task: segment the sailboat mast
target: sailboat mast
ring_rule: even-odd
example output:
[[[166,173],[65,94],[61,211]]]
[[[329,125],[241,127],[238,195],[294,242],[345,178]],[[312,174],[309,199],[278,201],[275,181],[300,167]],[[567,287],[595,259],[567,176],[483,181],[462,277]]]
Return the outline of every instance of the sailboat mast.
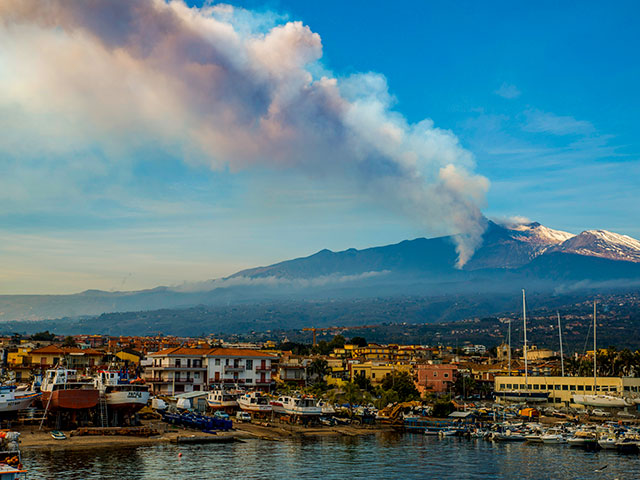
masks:
[[[526,314],[526,310],[525,291],[526,290],[522,289],[523,307],[523,311],[524,333],[524,351],[525,373],[525,389],[528,390],[528,371],[527,348],[527,335]]]
[[[560,318],[559,312],[557,312],[558,320],[559,339],[560,345],[561,366],[561,376],[564,377],[564,362],[563,349],[562,334]]]
[[[509,318],[508,325],[508,366],[509,376],[511,376],[511,318]]]
[[[596,302],[594,299],[593,310],[593,315],[594,345],[594,363],[593,361],[594,367],[594,395],[597,389],[597,375],[596,360],[597,356],[596,337]]]

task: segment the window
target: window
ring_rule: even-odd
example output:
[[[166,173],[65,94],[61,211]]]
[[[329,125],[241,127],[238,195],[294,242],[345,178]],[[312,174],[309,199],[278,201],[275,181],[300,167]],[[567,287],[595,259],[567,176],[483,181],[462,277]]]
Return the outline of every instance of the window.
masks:
[[[253,370],[253,360],[251,359],[247,359],[246,362],[246,369],[249,370]]]
[[[449,376],[449,374],[448,373],[444,373],[444,378],[448,378]]]
[[[438,373],[437,372],[433,372],[433,376],[436,377],[438,376]]]
[[[372,373],[372,378],[375,379],[376,377],[376,375],[373,371]]]
[[[624,386],[624,391],[630,391],[630,386]]]
[[[200,359],[194,359],[193,362],[193,367],[196,368],[201,368],[202,366],[202,360]]]
[[[578,385],[577,388],[578,391],[582,391],[584,390],[584,386],[582,385]]]
[[[586,391],[590,391],[592,390],[592,386],[590,385],[586,385],[585,388]]]
[[[175,367],[181,367],[181,361],[180,359],[176,359],[175,362]]]
[[[199,372],[195,372],[194,375],[194,379],[198,379],[200,378],[200,374]]]
[[[245,380],[245,383],[253,383],[253,380],[249,378]]]
[[[566,391],[567,390],[569,389],[569,386],[565,384],[563,385],[562,386],[562,390]]]
[[[511,384],[507,384],[506,383],[505,388],[510,389],[512,388],[512,385]]]
[[[561,385],[557,385],[557,383],[555,386],[555,390],[559,390],[561,389]]]
[[[554,403],[561,403],[561,399],[559,398],[554,398]]]
[[[532,389],[537,390],[539,389],[539,385],[534,384],[533,386],[532,384]]]
[[[220,366],[220,362],[221,363],[219,358],[216,358],[215,361],[215,366]]]
[[[191,366],[191,359],[187,359],[187,368],[190,368]]]

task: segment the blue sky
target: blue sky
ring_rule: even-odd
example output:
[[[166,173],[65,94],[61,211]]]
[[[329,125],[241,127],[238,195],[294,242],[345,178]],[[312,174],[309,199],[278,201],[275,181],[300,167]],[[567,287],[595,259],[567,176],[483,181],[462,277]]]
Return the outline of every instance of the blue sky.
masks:
[[[70,293],[90,288],[135,289],[213,278],[327,248],[335,250],[391,243],[414,237],[452,233],[459,227],[440,218],[416,221],[415,208],[408,214],[388,192],[380,198],[342,178],[354,174],[350,169],[335,175],[296,158],[256,164],[252,155],[231,145],[218,154],[217,145],[252,141],[229,131],[206,130],[199,109],[191,97],[176,106],[147,63],[144,70],[121,55],[127,48],[107,50],[115,36],[87,48],[93,38],[48,31],[35,19],[26,19],[19,28],[2,30],[2,40],[13,44],[0,58],[0,86],[5,83],[0,103],[0,237],[0,293]],[[374,104],[382,103],[385,122],[405,128],[430,118],[435,129],[449,130],[464,151],[447,144],[447,135],[437,137],[475,182],[480,174],[491,183],[484,197],[470,202],[489,217],[524,216],[553,228],[576,232],[597,227],[640,238],[640,146],[636,116],[640,108],[639,32],[634,23],[640,9],[635,2],[540,2],[513,6],[512,2],[363,2],[244,1],[235,3],[234,28],[266,33],[275,26],[299,20],[321,38],[322,50],[315,44],[308,47],[302,70],[279,57],[272,61],[295,73],[278,84],[296,81],[298,71],[309,71],[313,78],[334,77],[341,86],[361,73],[387,79]],[[137,107],[160,113],[140,117],[116,98],[121,88],[143,100]],[[325,159],[324,147],[303,142],[293,156]],[[84,49],[105,57],[94,65],[77,66]],[[107,82],[115,64],[127,79],[124,87]],[[56,40],[50,63],[38,45]],[[267,144],[263,156],[280,155]],[[358,96],[368,84],[359,79]],[[191,145],[206,136],[198,150]],[[181,141],[195,130],[193,141]],[[303,40],[315,42],[308,31]],[[226,95],[224,89],[210,95]]]

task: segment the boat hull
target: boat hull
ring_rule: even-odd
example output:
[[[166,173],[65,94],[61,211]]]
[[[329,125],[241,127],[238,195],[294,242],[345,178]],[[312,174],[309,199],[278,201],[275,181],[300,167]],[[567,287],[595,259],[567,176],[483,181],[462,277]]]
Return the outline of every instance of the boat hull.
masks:
[[[121,391],[119,392],[113,392],[105,394],[105,397],[108,408],[116,410],[132,411],[135,412],[147,405],[150,395],[149,391]]]
[[[273,407],[271,405],[253,404],[245,403],[247,402],[238,401],[238,406],[244,411],[252,413],[270,413],[273,411]]]
[[[0,414],[4,413],[8,413],[15,412],[28,408],[41,394],[34,392],[29,394],[21,395],[17,395],[13,398],[8,398],[0,400]]]
[[[42,393],[41,400],[43,407],[52,410],[66,409],[77,410],[93,408],[98,404],[99,398],[99,391],[95,389],[69,389],[67,390],[55,390],[51,392],[46,391]]]
[[[573,395],[572,399],[574,403],[581,405],[593,407],[602,407],[607,408],[616,407],[620,408],[630,406],[624,398],[607,395]]]

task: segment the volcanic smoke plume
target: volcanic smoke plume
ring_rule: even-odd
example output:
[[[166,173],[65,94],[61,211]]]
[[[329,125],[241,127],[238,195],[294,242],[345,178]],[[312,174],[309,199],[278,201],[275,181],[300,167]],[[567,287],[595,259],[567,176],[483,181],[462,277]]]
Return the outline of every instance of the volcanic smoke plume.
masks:
[[[337,79],[321,65],[322,45],[320,36],[298,21],[280,22],[274,15],[254,13],[224,5],[190,8],[180,1],[144,0],[3,0],[0,5],[0,108],[9,105],[20,110],[12,128],[28,130],[27,121],[34,118],[59,118],[75,122],[75,131],[64,131],[64,149],[89,136],[114,157],[150,143],[177,154],[190,163],[207,163],[211,168],[292,170],[369,194],[374,201],[414,218],[426,227],[459,231],[458,246],[460,267],[470,258],[486,224],[481,212],[489,181],[473,172],[474,160],[451,132],[436,128],[430,119],[412,124],[392,109],[393,100],[383,76],[370,72]]]

